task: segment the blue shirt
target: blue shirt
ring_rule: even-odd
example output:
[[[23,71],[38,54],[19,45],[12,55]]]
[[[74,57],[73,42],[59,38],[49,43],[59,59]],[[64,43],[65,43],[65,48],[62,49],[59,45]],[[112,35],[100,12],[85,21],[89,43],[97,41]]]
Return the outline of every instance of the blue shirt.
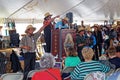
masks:
[[[64,27],[62,21],[60,21],[55,24],[55,29],[60,28],[60,29],[63,28],[68,28],[67,24],[66,26],[65,24]]]

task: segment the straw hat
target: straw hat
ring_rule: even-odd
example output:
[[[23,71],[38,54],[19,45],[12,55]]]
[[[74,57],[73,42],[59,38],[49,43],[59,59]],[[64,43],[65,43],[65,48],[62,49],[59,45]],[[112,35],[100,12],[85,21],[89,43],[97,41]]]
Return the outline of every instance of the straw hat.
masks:
[[[113,29],[117,28],[117,26],[118,25],[114,24],[112,26]]]
[[[87,28],[86,26],[86,31],[90,31],[91,33],[92,30],[90,26],[88,26]]]
[[[84,31],[86,29],[83,27],[79,27],[78,30],[78,32]]]
[[[46,17],[51,16],[53,15],[48,12],[43,15]]]
[[[68,21],[69,20],[68,17],[65,17],[62,19]]]
[[[35,32],[36,28],[31,25],[28,25],[26,28],[25,33],[29,32],[28,31],[28,29],[34,29]]]
[[[94,24],[93,27],[94,28],[98,28],[99,25],[98,24]]]
[[[120,25],[120,21],[117,21],[117,25]]]

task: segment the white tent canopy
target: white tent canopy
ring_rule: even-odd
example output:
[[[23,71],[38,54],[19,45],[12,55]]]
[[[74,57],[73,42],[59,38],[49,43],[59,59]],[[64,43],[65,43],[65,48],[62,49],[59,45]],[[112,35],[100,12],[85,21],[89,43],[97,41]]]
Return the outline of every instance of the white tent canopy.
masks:
[[[73,18],[74,21],[79,22],[82,20],[87,21],[98,21],[111,20],[111,19],[115,20],[119,20],[120,18],[120,12],[119,7],[120,9],[120,0],[0,0],[0,19],[8,18],[13,19],[17,21],[34,21],[38,22],[42,21],[46,12],[49,12],[54,15],[52,16],[60,15],[61,17],[65,16],[66,13],[71,12],[72,12],[74,17]]]

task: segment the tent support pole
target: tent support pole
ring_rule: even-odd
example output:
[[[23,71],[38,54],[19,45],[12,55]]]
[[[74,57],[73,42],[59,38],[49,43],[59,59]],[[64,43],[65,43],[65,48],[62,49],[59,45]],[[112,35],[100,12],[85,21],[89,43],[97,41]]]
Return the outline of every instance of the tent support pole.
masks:
[[[17,10],[7,17],[8,18],[9,18],[16,13],[29,4],[34,0],[32,0],[30,1]]]

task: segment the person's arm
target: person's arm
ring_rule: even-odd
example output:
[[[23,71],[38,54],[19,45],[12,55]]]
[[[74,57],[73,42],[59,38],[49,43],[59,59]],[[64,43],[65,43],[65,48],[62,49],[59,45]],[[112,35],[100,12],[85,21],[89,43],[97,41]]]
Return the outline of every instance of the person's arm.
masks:
[[[81,69],[81,67],[80,69],[78,65],[77,65],[74,70],[71,74],[72,75],[70,75],[72,80],[79,80],[78,74],[79,76]]]
[[[101,63],[101,68],[102,72],[106,72],[105,73],[110,71],[110,67]]]
[[[47,23],[43,25],[38,31],[40,33],[43,31],[46,26]]]
[[[54,21],[55,19],[60,17],[60,15],[58,15],[50,19],[50,22]]]
[[[55,20],[55,18],[61,17],[59,16],[60,15],[56,16],[48,20],[45,20],[43,24],[45,24],[43,25],[47,24],[46,27],[48,25]]]

